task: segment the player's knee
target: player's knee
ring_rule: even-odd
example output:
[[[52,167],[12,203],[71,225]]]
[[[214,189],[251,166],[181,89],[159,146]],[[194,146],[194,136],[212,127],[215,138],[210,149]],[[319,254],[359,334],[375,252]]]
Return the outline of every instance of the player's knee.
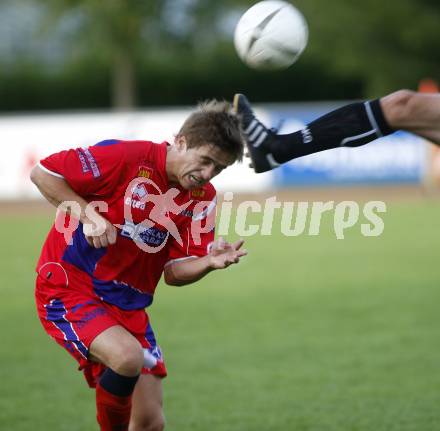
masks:
[[[391,128],[396,129],[404,129],[414,120],[415,112],[417,108],[417,103],[418,93],[410,90],[403,89],[383,97],[380,101],[383,112],[386,119]]]
[[[133,418],[130,423],[129,431],[163,431],[165,427],[165,419],[163,415],[161,408],[159,411],[153,414],[145,414],[140,417]]]
[[[116,372],[120,374],[130,376],[134,376],[140,374],[143,366],[144,357],[142,347],[133,343],[132,345],[123,347],[118,349],[112,356],[111,364],[110,368],[111,368]]]

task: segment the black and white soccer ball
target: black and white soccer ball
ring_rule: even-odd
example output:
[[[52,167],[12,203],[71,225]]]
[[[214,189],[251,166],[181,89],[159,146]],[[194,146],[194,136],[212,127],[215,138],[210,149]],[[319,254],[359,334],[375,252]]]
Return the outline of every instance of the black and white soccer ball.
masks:
[[[306,47],[308,39],[308,27],[305,19],[301,12],[288,2],[277,0],[266,0],[255,4],[242,15],[235,29],[234,42],[237,53],[244,63],[253,68],[260,69],[285,69],[294,63]]]

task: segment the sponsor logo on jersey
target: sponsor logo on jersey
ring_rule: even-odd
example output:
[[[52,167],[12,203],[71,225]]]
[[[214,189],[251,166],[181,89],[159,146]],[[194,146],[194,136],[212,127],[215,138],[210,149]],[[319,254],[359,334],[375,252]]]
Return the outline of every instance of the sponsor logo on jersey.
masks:
[[[153,171],[152,168],[145,166],[139,166],[138,175],[138,177],[141,177],[149,179],[153,176],[152,175]]]
[[[82,150],[86,157],[88,163],[92,171],[93,177],[97,178],[98,177],[101,175],[100,171],[95,159],[92,154],[88,148],[83,148]]]
[[[200,198],[204,197],[205,193],[205,190],[203,189],[195,189],[191,191],[191,196],[195,198]]]
[[[86,158],[84,154],[81,150],[82,149],[77,149],[76,151],[81,164],[82,170],[82,171],[84,174],[90,172],[90,169],[88,165],[87,166]]]
[[[127,197],[124,202],[125,204],[126,205],[132,207],[130,208],[145,210],[145,203],[142,202],[138,200],[133,199],[129,197]]]
[[[131,221],[126,220],[124,225],[121,230],[121,235],[127,238],[129,238],[136,242],[146,244],[153,247],[158,247],[162,245],[166,240],[168,236],[168,232],[159,229],[155,227],[151,227],[147,228],[141,224],[137,224]]]

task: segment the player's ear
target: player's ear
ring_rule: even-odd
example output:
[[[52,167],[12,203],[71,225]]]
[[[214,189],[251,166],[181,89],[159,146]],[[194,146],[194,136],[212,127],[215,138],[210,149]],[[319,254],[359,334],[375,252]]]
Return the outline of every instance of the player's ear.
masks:
[[[186,152],[187,146],[187,144],[185,136],[181,135],[177,135],[175,139],[175,145],[179,152]]]

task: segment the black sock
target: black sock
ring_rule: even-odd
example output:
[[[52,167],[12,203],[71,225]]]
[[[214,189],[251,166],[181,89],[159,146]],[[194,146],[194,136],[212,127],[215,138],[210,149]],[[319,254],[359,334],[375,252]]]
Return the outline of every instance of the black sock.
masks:
[[[355,103],[344,106],[321,117],[308,124],[305,128],[292,134],[278,135],[276,139],[271,142],[269,150],[278,163],[284,163],[295,158],[329,149],[343,146],[352,147],[361,146],[378,138],[394,132],[387,123],[378,99],[371,101]]]
[[[108,392],[112,394],[117,396],[124,397],[128,396],[132,394],[137,381],[139,376],[130,377],[121,375],[115,372],[111,369],[107,368],[103,373],[100,378],[99,382],[100,386]]]

